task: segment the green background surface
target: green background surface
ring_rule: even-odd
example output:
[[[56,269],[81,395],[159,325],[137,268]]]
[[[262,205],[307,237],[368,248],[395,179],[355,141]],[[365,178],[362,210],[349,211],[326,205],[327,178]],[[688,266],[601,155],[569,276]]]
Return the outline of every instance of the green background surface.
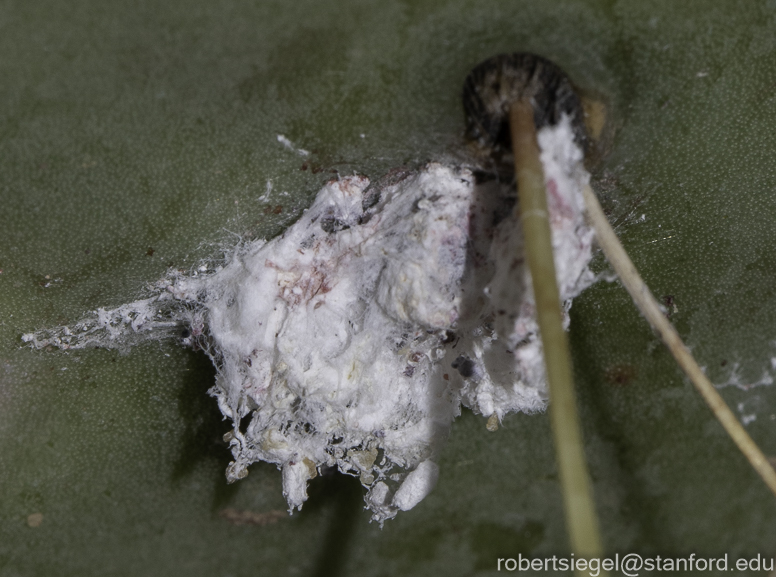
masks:
[[[274,235],[295,220],[327,178],[356,171],[377,179],[393,167],[447,158],[463,146],[460,88],[469,69],[496,52],[532,51],[556,60],[578,85],[607,97],[613,134],[608,155],[593,168],[595,185],[622,239],[656,296],[673,298],[671,318],[714,382],[737,413],[767,455],[776,455],[776,395],[769,383],[776,350],[776,198],[776,1],[724,2],[624,1],[263,1],[75,2],[2,0],[0,12],[0,576],[490,575],[499,557],[562,555],[568,548],[547,415],[510,415],[496,434],[487,432],[484,419],[464,411],[439,462],[442,476],[435,491],[417,507],[380,527],[369,523],[358,481],[339,475],[316,478],[303,511],[265,526],[235,526],[220,515],[226,507],[259,513],[285,509],[279,471],[266,464],[253,465],[249,478],[227,487],[223,472],[231,457],[220,436],[229,429],[206,391],[215,377],[209,360],[172,342],[148,342],[129,351],[88,350],[69,354],[25,348],[20,334],[81,319],[88,311],[134,300],[171,266],[186,269],[241,239]],[[618,283],[600,282],[573,303],[571,339],[586,442],[607,552],[728,556],[776,555],[776,502],[676,368]],[[279,133],[313,154],[305,159],[279,144]],[[33,513],[44,515],[39,527],[27,526]]]

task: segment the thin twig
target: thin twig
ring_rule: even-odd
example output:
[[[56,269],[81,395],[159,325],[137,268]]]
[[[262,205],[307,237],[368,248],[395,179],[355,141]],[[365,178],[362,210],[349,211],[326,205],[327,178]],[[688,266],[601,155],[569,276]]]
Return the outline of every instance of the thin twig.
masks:
[[[610,225],[591,187],[587,185],[583,192],[588,219],[595,232],[598,243],[639,310],[662,340],[676,360],[681,368],[704,399],[718,420],[772,492],[776,495],[776,473],[765,456],[743,427],[699,366],[687,347],[683,343],[676,330],[668,320],[636,269]]]
[[[592,489],[586,464],[580,422],[577,412],[568,342],[562,323],[562,313],[555,270],[544,177],[536,137],[533,108],[528,99],[521,99],[510,107],[510,125],[518,186],[520,216],[523,228],[526,254],[532,280],[550,394],[550,415],[572,551],[580,557],[596,558],[601,556],[602,548]]]

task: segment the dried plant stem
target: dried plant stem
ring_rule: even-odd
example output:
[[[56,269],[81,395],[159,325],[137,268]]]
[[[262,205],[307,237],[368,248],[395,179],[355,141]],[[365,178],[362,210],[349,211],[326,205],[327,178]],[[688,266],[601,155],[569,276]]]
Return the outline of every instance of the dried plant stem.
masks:
[[[676,360],[678,364],[704,399],[718,420],[772,492],[776,495],[776,473],[761,450],[751,438],[701,369],[688,349],[683,343],[676,330],[668,320],[631,261],[610,225],[593,191],[588,184],[583,191],[588,220],[595,232],[598,243],[639,310],[662,340]]]
[[[567,335],[562,326],[562,313],[555,270],[543,169],[540,161],[532,105],[526,98],[510,106],[510,125],[518,189],[520,215],[524,233],[526,254],[531,276],[550,392],[550,414],[572,551],[582,557],[600,557],[602,549],[591,484],[585,460],[580,421],[577,413]]]

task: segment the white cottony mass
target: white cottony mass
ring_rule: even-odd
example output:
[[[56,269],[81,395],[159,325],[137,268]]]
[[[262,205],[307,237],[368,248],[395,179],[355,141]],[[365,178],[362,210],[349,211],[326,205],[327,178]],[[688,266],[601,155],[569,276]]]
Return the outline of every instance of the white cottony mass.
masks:
[[[170,277],[161,282],[156,296],[107,311],[78,324],[24,336],[38,347],[51,344],[64,348],[115,345],[137,334],[162,332],[186,322],[190,334],[184,341],[204,347],[219,370],[211,392],[224,415],[234,423],[228,438],[234,459],[226,472],[229,482],[245,477],[249,465],[258,461],[274,463],[282,470],[283,491],[292,511],[307,500],[307,484],[322,467],[336,467],[344,473],[356,475],[369,490],[365,500],[375,519],[381,522],[417,505],[433,488],[439,473],[435,460],[462,405],[490,418],[517,411],[533,412],[546,408],[547,390],[529,275],[523,258],[521,225],[514,209],[515,192],[494,180],[478,183],[469,170],[432,163],[419,171],[398,173],[376,186],[360,175],[328,182],[299,220],[276,239],[243,245],[234,251],[227,264],[212,274]],[[567,121],[539,132],[561,297],[567,303],[594,280],[588,266],[593,235],[583,219],[581,191],[588,178]]]

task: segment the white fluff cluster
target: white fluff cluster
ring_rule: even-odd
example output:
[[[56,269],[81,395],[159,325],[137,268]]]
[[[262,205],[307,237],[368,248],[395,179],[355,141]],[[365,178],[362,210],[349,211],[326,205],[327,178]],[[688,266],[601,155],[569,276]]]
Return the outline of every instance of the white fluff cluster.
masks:
[[[169,278],[163,295],[100,313],[96,321],[80,323],[83,341],[65,327],[23,337],[37,346],[81,347],[93,343],[100,326],[108,333],[103,345],[121,337],[122,330],[134,333],[168,327],[171,315],[157,308],[162,301],[179,304],[177,317],[189,324],[192,340],[204,344],[219,370],[211,393],[234,426],[227,436],[234,458],[226,473],[230,482],[244,477],[250,464],[264,460],[282,469],[283,490],[291,509],[301,507],[307,497],[307,483],[326,465],[357,476],[369,490],[365,502],[379,522],[416,505],[432,490],[439,473],[434,461],[462,404],[486,416],[544,409],[548,397],[528,271],[523,264],[522,235],[513,192],[494,181],[478,185],[470,171],[431,163],[421,171],[395,176],[390,184],[371,186],[365,177],[353,176],[329,182],[299,221],[274,240],[243,246],[222,269],[208,276]],[[542,131],[539,137],[548,188],[559,285],[566,303],[594,280],[588,268],[593,234],[583,220],[581,190],[587,178],[567,121]]]

